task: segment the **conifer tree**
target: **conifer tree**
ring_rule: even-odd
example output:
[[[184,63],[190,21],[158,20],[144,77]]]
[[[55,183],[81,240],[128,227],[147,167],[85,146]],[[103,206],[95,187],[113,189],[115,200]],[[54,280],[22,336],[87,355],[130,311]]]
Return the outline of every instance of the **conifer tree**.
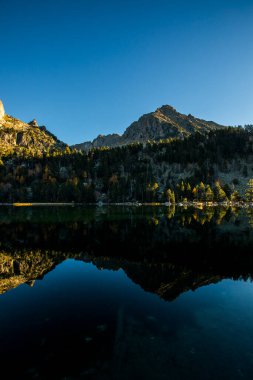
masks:
[[[248,202],[253,202],[253,179],[250,179],[248,183],[248,187],[245,194],[245,197]]]

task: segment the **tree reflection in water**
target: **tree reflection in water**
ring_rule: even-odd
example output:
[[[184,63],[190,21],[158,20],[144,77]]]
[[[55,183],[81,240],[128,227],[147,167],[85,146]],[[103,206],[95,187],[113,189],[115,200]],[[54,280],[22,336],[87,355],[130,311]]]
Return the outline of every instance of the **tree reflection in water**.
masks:
[[[168,208],[156,207],[119,207],[97,208],[92,207],[54,208],[43,208],[1,209],[0,237],[1,241],[0,266],[0,292],[3,293],[24,283],[32,286],[35,280],[41,279],[57,265],[68,258],[91,262],[99,267],[117,269],[122,268],[133,281],[141,285],[143,289],[153,292],[165,299],[173,299],[183,292],[210,283],[216,282],[224,278],[245,279],[251,278],[253,271],[253,257],[252,253],[253,239],[253,212],[250,207],[245,210],[227,207],[210,207],[199,209],[172,206]]]

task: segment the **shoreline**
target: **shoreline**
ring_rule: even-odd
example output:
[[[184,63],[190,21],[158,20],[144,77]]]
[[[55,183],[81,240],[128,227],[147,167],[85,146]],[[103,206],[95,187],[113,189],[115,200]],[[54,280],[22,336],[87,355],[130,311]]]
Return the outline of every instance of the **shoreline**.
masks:
[[[162,207],[192,207],[200,209],[210,207],[228,207],[249,208],[253,207],[253,202],[248,202],[243,201],[239,202],[178,202],[174,203],[164,202],[152,202],[148,203],[146,202],[140,203],[142,202],[119,202],[105,203],[101,202],[93,203],[86,203],[64,202],[24,202],[4,203],[0,203],[0,208],[1,206],[14,207],[59,207],[70,206],[74,207],[79,206],[94,206],[98,207],[119,206],[124,206],[139,207],[143,206]]]

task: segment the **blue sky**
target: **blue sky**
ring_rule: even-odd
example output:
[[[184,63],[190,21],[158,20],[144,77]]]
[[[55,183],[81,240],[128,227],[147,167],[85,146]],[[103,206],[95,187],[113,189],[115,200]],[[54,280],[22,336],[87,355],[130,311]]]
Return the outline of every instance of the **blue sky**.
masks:
[[[0,63],[0,96],[8,113],[26,121],[36,118],[41,125],[45,125],[61,139],[70,144],[95,138],[100,133],[122,133],[128,125],[144,113],[150,112],[164,104],[170,104],[180,112],[230,125],[253,123],[253,1],[192,0],[187,1],[153,0],[89,0],[46,0],[42,1],[22,0],[0,0],[0,38],[1,42]]]

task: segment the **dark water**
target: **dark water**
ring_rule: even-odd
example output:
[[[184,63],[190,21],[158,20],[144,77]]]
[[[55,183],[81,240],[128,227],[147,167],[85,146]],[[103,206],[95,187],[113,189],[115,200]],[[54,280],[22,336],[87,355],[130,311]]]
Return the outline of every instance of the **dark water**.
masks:
[[[0,208],[0,370],[2,379],[207,379],[253,379],[253,209],[210,208],[205,210],[137,207],[80,208],[70,207],[37,208]]]

